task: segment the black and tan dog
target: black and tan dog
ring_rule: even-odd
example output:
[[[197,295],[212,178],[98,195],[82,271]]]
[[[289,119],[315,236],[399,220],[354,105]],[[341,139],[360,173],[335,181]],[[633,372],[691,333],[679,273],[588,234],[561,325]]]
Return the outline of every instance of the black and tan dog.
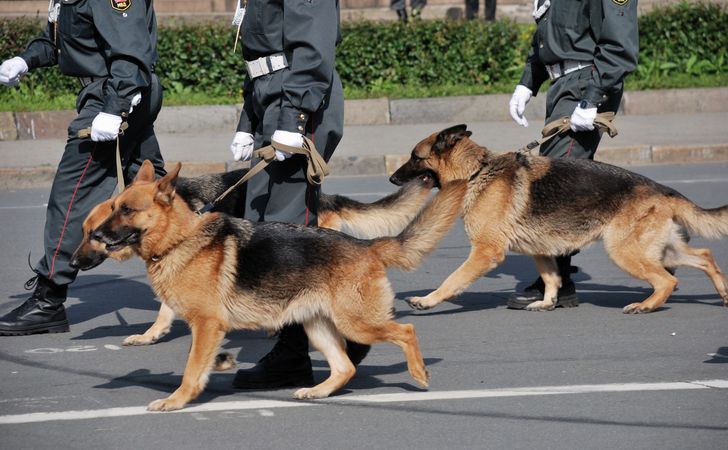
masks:
[[[354,374],[355,368],[345,353],[344,338],[365,344],[388,341],[401,347],[405,355],[409,372],[418,383],[427,387],[429,376],[426,371],[413,325],[392,321],[393,292],[386,275],[388,266],[412,271],[449,230],[460,213],[460,201],[465,194],[466,184],[461,181],[445,184],[431,201],[398,236],[363,240],[333,230],[278,223],[256,223],[219,213],[196,214],[176,193],[175,186],[180,165],[155,182],[152,165],[146,160],[133,183],[114,199],[110,216],[94,233],[112,251],[132,245],[145,264],[152,287],[161,300],[189,324],[192,334],[192,345],[181,385],[170,397],[149,403],[149,410],[175,410],[183,407],[204,389],[218,347],[226,332],[235,329],[277,329],[288,323],[302,323],[310,341],[326,358],[331,369],[331,376],[317,386],[296,390],[295,398],[322,398],[341,388]]]
[[[681,235],[683,229],[710,239],[728,235],[728,205],[712,209],[702,209],[676,191],[637,174],[607,164],[585,160],[553,160],[543,157],[511,153],[496,155],[472,141],[465,125],[458,125],[431,135],[417,144],[409,160],[392,175],[391,181],[400,184],[424,173],[430,173],[440,185],[456,180],[468,180],[468,190],[463,202],[463,219],[472,247],[468,259],[434,291],[426,296],[407,299],[412,307],[419,309],[428,309],[461,293],[475,280],[501,263],[508,249],[533,256],[546,287],[544,299],[528,305],[529,310],[553,310],[561,281],[553,257],[571,253],[598,239],[602,239],[609,257],[627,273],[652,285],[654,292],[645,301],[629,304],[623,310],[626,314],[651,312],[663,305],[679,282],[668,270],[683,265],[698,268],[709,276],[723,301],[728,307],[728,283],[709,250],[689,247]]]
[[[320,194],[318,217],[320,227],[342,231],[355,237],[369,239],[382,236],[398,235],[423,207],[433,186],[433,180],[425,176],[417,178],[394,193],[372,203],[362,203],[341,195]],[[123,261],[135,255],[134,247],[127,246],[110,253],[106,244],[94,238],[95,229],[111,215],[113,198],[96,206],[83,221],[83,241],[72,257],[71,266],[83,270],[94,268],[108,258]],[[240,169],[230,172],[210,174],[190,178],[178,177],[176,185],[176,193],[191,209],[197,210],[215,199],[238,181],[249,169]],[[156,342],[170,331],[175,315],[171,309],[162,303],[155,322],[142,334],[131,335],[124,339],[123,345],[148,345]],[[246,189],[245,183],[218,202],[213,210],[237,217],[243,217]]]

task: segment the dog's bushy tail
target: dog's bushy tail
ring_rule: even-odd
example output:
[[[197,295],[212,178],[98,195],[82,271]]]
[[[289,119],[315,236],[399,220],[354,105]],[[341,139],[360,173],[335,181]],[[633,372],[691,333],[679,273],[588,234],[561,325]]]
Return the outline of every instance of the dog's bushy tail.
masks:
[[[403,231],[397,237],[376,239],[371,245],[386,267],[398,267],[405,270],[414,270],[448,232],[460,214],[463,199],[467,189],[467,180],[458,180],[445,184],[437,194]]]
[[[396,192],[378,200],[372,203],[362,203],[340,195],[329,195],[321,194],[319,204],[318,219],[320,227],[338,230],[355,237],[362,239],[372,239],[381,237],[398,235],[423,207],[434,184],[432,179],[415,179],[404,186]]]
[[[709,239],[717,239],[728,234],[728,204],[717,208],[707,209],[701,208],[688,200],[683,198],[678,201],[675,209],[676,221],[687,228],[691,234],[696,234]]]

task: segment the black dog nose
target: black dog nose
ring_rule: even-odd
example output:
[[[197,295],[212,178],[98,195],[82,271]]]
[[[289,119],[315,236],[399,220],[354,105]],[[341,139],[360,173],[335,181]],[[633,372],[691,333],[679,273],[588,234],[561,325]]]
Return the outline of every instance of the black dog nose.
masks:
[[[390,182],[395,185],[400,186],[403,184],[401,180],[395,175],[392,175],[389,179]]]

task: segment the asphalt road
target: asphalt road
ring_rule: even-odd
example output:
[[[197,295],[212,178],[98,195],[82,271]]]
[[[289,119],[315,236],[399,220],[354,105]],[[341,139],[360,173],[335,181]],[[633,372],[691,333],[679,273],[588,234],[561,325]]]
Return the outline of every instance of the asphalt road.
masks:
[[[188,408],[177,413],[145,413],[145,405],[172,392],[180,382],[191,338],[185,324],[177,320],[170,335],[149,347],[120,347],[124,336],[144,331],[152,322],[158,308],[140,261],[110,262],[81,275],[71,289],[67,305],[71,323],[71,333],[0,338],[0,449],[244,448],[407,448],[430,449],[474,448],[603,449],[724,449],[728,440],[728,312],[703,272],[679,269],[680,286],[664,308],[650,315],[623,315],[620,308],[649,295],[647,285],[624,274],[609,261],[600,243],[583,250],[573,261],[582,268],[576,279],[582,305],[578,308],[541,313],[509,310],[504,305],[509,292],[530,282],[537,275],[530,258],[514,254],[452,302],[426,312],[414,312],[400,299],[432,290],[464,260],[470,248],[461,226],[457,226],[419,270],[409,273],[391,270],[390,278],[397,295],[396,307],[398,320],[415,324],[432,378],[429,390],[422,390],[409,378],[398,347],[376,345],[345,389],[328,400],[305,402],[292,400],[292,390],[243,392],[230,387],[234,371],[212,374],[206,392]],[[27,266],[28,251],[39,256],[47,190],[0,191],[0,314],[10,310],[28,295],[21,286],[32,275]],[[638,167],[633,169],[675,188],[702,206],[713,207],[728,203],[728,164]],[[369,201],[395,189],[382,177],[330,177],[324,190]],[[274,341],[261,332],[231,332],[222,346],[236,356],[240,367],[247,367],[268,351]],[[691,245],[711,247],[720,266],[728,269],[728,239],[713,242],[694,237]],[[312,353],[317,380],[327,377],[327,367],[320,353]]]

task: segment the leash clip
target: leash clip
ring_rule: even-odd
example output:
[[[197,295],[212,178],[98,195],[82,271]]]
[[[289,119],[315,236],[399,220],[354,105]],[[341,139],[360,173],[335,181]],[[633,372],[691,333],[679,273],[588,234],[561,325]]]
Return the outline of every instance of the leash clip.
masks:
[[[214,208],[214,203],[207,203],[206,205],[196,211],[196,214],[201,216],[202,215],[210,211]]]

